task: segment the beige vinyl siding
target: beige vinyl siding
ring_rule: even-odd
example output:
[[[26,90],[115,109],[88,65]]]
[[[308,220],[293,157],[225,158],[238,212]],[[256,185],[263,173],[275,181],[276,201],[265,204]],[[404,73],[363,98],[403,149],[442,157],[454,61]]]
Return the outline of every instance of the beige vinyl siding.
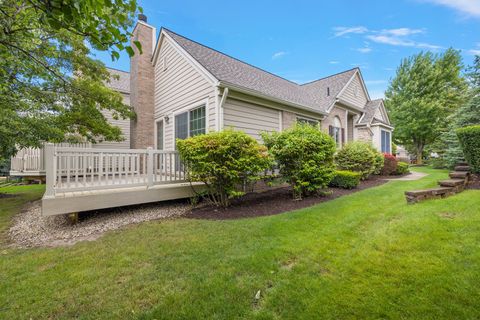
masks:
[[[174,148],[174,114],[206,104],[207,124],[207,131],[211,131],[215,130],[215,91],[214,87],[174,46],[167,38],[163,38],[160,48],[159,56],[155,66],[155,121],[168,115],[169,121],[165,123],[164,149],[171,150]],[[164,70],[164,62],[166,62],[166,70]]]
[[[122,149],[126,149],[130,148],[130,119],[119,119],[117,120],[113,119],[111,112],[107,110],[101,111],[108,121],[110,123],[115,126],[117,126],[121,129],[124,140],[119,142],[107,141],[101,142],[97,144],[92,145],[93,148],[101,148]],[[130,99],[128,94],[123,94],[123,100],[125,104],[130,105]]]
[[[367,102],[367,97],[363,89],[362,83],[360,78],[358,74],[356,74],[343,93],[338,97],[360,108],[363,108]],[[355,92],[357,93],[355,96]]]
[[[225,103],[223,112],[224,122],[224,128],[232,127],[236,130],[240,130],[250,135],[259,141],[261,141],[260,133],[264,131],[280,131],[280,111],[275,109],[268,108],[250,103],[232,99],[227,99],[226,103]]]
[[[382,121],[386,122],[386,121],[385,117],[384,117],[382,112],[381,112],[380,108],[378,108],[375,113],[374,117]]]

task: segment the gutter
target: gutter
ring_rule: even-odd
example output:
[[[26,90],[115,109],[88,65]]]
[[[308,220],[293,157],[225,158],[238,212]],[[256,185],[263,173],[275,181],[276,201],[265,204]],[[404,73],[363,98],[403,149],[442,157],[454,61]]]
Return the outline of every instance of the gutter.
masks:
[[[238,92],[264,99],[279,103],[284,105],[293,107],[326,116],[329,114],[326,112],[303,105],[288,101],[273,97],[268,95],[262,94],[257,91],[238,86],[224,81],[220,81],[219,86],[227,89],[229,88]]]
[[[218,120],[217,118],[218,131],[222,129],[223,129],[223,122],[224,110],[224,106],[228,96],[229,92],[229,88],[227,87],[225,87],[221,99],[218,105],[217,114]]]

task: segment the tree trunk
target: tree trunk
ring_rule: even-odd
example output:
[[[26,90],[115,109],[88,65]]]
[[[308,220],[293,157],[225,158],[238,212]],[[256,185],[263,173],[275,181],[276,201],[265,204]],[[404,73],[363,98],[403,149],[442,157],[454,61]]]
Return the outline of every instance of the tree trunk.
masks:
[[[421,146],[417,146],[417,160],[416,158],[417,165],[422,165],[423,163],[423,150],[424,146],[423,145]]]

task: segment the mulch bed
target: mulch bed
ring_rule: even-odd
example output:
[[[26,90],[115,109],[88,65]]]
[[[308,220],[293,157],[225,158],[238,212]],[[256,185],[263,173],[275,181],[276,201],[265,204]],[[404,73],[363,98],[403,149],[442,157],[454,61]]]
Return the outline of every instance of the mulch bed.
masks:
[[[326,191],[331,193],[324,196],[313,196],[307,197],[300,201],[292,200],[292,191],[290,187],[282,187],[258,193],[250,193],[240,199],[233,201],[232,205],[227,209],[223,209],[208,205],[195,208],[185,215],[185,217],[195,219],[225,220],[274,215],[293,210],[312,206],[316,204],[332,200],[336,198],[386,183],[385,177],[375,177],[361,182],[357,188],[349,190],[336,188],[328,188]]]

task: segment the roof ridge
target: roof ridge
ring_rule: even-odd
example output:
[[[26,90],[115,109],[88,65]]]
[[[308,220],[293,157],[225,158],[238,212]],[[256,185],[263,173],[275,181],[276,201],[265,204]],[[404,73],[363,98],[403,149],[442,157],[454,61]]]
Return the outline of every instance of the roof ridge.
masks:
[[[126,71],[116,68],[105,66],[107,70],[108,69],[122,72],[130,74],[129,73],[131,72],[127,71]]]
[[[318,81],[324,80],[331,77],[337,76],[341,74],[349,72],[356,69],[360,70],[360,68],[359,67],[355,67],[344,71],[338,72],[334,74],[327,76],[311,81],[302,84],[299,86],[302,86],[314,83]]]
[[[291,83],[300,87],[302,86],[302,85],[278,75],[254,65],[234,57],[230,55],[218,50],[203,44],[184,36],[177,33],[165,27],[161,28],[176,35],[194,43],[201,46],[209,49],[223,55],[242,63],[256,69],[269,74],[273,76]]]

